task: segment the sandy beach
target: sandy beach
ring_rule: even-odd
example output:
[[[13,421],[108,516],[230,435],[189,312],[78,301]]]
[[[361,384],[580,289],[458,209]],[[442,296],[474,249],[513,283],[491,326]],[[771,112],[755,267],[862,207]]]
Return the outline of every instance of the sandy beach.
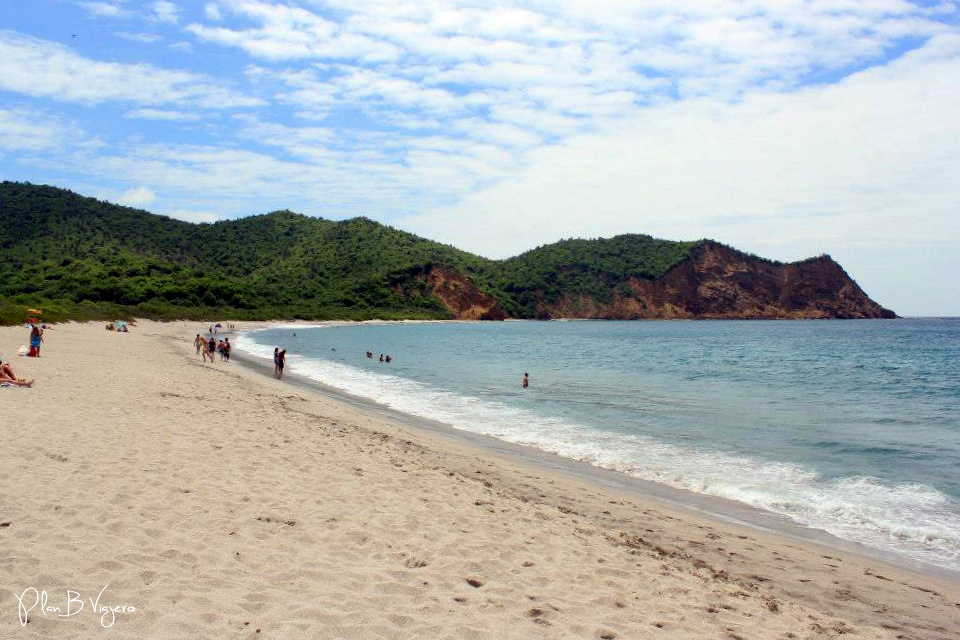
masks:
[[[0,329],[0,352],[21,377],[37,378],[34,389],[0,388],[0,638],[603,638],[852,638],[941,639],[960,638],[960,584],[864,556],[747,527],[563,474],[389,419],[233,363],[203,364],[191,345],[199,324],[141,322],[126,335],[104,331],[102,324],[65,324],[48,331],[42,359],[15,357],[28,332],[21,327]]]

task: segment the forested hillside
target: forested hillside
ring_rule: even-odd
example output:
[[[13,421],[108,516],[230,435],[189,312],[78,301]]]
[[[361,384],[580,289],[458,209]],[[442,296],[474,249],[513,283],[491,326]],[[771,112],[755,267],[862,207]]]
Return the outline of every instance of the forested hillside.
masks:
[[[585,317],[622,317],[623,300],[631,300],[629,317],[656,317],[655,309],[639,298],[639,283],[655,281],[693,257],[704,242],[671,242],[636,234],[596,240],[569,240],[547,245],[503,261],[490,260],[362,218],[335,222],[285,211],[209,224],[193,224],[85,197],[53,187],[3,181],[0,192],[0,322],[20,322],[25,306],[43,306],[49,319],[135,316],[161,318],[307,318],[546,318],[571,313]]]
[[[0,245],[5,259],[0,263],[0,296],[6,300],[69,309],[83,302],[89,310],[97,305],[115,314],[114,307],[128,308],[130,313],[162,317],[215,313],[243,317],[367,318],[372,317],[449,317],[446,308],[414,282],[412,274],[432,263],[450,264],[478,273],[488,262],[470,254],[360,218],[337,223],[284,211],[230,221],[197,225],[99,201],[56,188],[6,182],[0,185]]]

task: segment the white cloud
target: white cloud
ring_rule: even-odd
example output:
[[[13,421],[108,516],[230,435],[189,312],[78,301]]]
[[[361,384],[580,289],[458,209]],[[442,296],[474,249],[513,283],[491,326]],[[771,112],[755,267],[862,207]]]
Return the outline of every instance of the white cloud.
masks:
[[[812,73],[829,74],[877,60],[904,38],[928,38],[950,28],[921,6],[900,0],[828,0],[768,2],[753,0],[731,3],[649,0],[645,2],[568,0],[552,3],[504,2],[483,6],[467,0],[395,1],[312,0],[317,10],[256,0],[213,4],[218,25],[190,24],[186,29],[203,40],[237,48],[268,62],[317,62],[316,66],[273,70],[273,78],[289,85],[290,91],[278,94],[303,117],[322,120],[337,108],[356,107],[382,127],[436,121],[450,130],[467,131],[472,124],[486,119],[492,131],[525,130],[548,141],[597,130],[636,115],[641,107],[704,95],[732,101],[759,89],[785,91],[801,86]],[[226,15],[253,25],[240,28],[222,23]]]
[[[442,89],[432,88],[417,82],[368,69],[356,68],[346,68],[344,75],[339,75],[330,81],[339,103],[350,102],[367,106],[373,106],[379,103],[387,105],[391,108],[409,109],[413,108],[425,110],[429,112],[460,112],[467,105],[455,95]]]
[[[125,118],[169,121],[196,121],[200,119],[198,114],[172,110],[162,110],[145,108],[147,109],[138,109],[130,111],[125,114]]]
[[[332,128],[318,127],[293,127],[272,123],[265,123],[253,117],[244,115],[239,115],[234,118],[244,124],[239,133],[243,136],[264,145],[277,146],[290,149],[298,148],[319,150],[323,147],[332,146],[338,141],[336,132]]]
[[[206,17],[211,20],[217,21],[221,21],[223,18],[222,14],[217,4],[213,3],[208,3],[205,5],[204,12]]]
[[[178,23],[179,19],[179,7],[172,2],[165,0],[159,0],[150,5],[153,12],[153,19],[159,22],[174,24]]]
[[[34,110],[20,109],[7,109],[0,107],[0,149],[8,151],[22,151],[31,152],[59,148],[65,137],[63,128],[56,120],[46,119],[41,120]]]
[[[133,42],[137,42],[147,44],[155,43],[160,41],[164,38],[159,34],[139,32],[117,32],[116,35],[122,39]]]
[[[389,213],[410,213],[428,204],[448,201],[496,173],[505,161],[497,146],[479,143],[451,154],[449,141],[441,137],[425,139],[401,149],[406,161],[397,164],[393,139],[376,134],[344,144],[335,130],[319,127],[290,127],[262,122],[249,116],[236,116],[242,127],[239,138],[261,145],[265,151],[202,145],[142,143],[134,139],[87,151],[76,147],[48,158],[44,166],[48,171],[66,171],[107,177],[122,184],[149,185],[152,192],[178,195],[159,197],[150,209],[190,220],[208,220],[199,214],[219,212],[217,217],[254,214],[286,207],[310,214],[339,218],[362,214],[381,217]],[[123,195],[117,189],[101,196],[115,201]]]
[[[812,87],[788,94],[762,93],[733,104],[706,98],[646,108],[630,121],[620,121],[616,129],[582,136],[531,153],[520,172],[455,204],[401,220],[400,225],[490,256],[503,257],[562,237],[642,232],[673,238],[711,237],[789,260],[854,244],[904,246],[947,241],[960,244],[960,181],[960,121],[953,112],[960,99],[960,36],[941,36],[889,66],[863,71],[834,86]]]
[[[180,209],[174,209],[165,214],[171,217],[189,222],[200,223],[211,223],[224,218],[223,212],[190,210]]]
[[[244,49],[250,54],[270,60],[282,60],[308,58],[352,59],[357,58],[370,61],[395,59],[399,52],[393,45],[358,33],[343,30],[337,23],[302,8],[283,4],[272,4],[254,1],[246,1],[223,6],[238,15],[260,22],[261,27],[245,30],[235,30],[223,27],[209,27],[196,23],[189,25],[186,29],[203,40]]]
[[[259,106],[263,102],[221,86],[210,78],[196,73],[163,69],[147,64],[126,64],[95,61],[81,56],[65,46],[8,31],[0,31],[0,88],[32,96],[90,103],[121,101],[149,105],[172,104],[189,104],[207,108],[225,108]]]
[[[145,208],[156,201],[156,193],[151,189],[145,186],[142,186],[125,191],[117,197],[116,202],[130,207],[141,208]]]
[[[103,17],[120,18],[129,16],[131,14],[119,4],[111,2],[99,1],[91,1],[89,2],[80,2],[79,6],[86,10],[90,14],[97,17]]]

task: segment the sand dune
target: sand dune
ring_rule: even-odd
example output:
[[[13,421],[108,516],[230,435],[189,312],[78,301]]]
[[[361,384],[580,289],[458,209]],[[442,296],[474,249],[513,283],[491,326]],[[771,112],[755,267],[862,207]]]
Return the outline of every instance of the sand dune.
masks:
[[[561,475],[379,417],[231,364],[202,364],[189,344],[197,325],[143,323],[126,336],[104,331],[101,325],[63,325],[48,333],[43,359],[11,357],[27,335],[22,328],[0,328],[0,350],[21,375],[38,378],[34,389],[0,388],[0,638],[746,638],[957,638],[960,627],[960,586],[852,554],[749,529]],[[66,607],[68,588],[87,604],[69,619],[33,608],[25,627],[19,622],[18,597],[29,607],[35,599],[30,587],[48,593],[48,606]],[[92,603],[106,584],[98,605],[134,606],[106,630]]]

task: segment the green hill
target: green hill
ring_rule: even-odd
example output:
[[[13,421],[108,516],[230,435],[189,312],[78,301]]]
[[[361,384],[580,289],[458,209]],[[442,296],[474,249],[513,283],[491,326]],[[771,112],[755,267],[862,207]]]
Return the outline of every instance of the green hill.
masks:
[[[536,308],[529,289],[542,283],[547,291],[570,285],[582,290],[606,287],[621,274],[632,272],[656,275],[683,258],[690,244],[664,242],[637,235],[596,242],[571,241],[543,247],[507,261],[493,261],[362,218],[335,222],[285,211],[209,224],[193,224],[81,196],[55,187],[6,182],[0,185],[0,300],[5,307],[46,306],[53,314],[80,317],[110,317],[118,314],[151,317],[318,318],[450,318],[453,313],[432,291],[422,276],[437,264],[451,267],[501,304],[510,316],[533,317]],[[629,258],[636,247],[642,249],[642,266]],[[19,312],[7,320],[20,321]]]
[[[81,196],[55,187],[3,181],[0,190],[0,323],[22,322],[24,307],[42,307],[48,319],[130,317],[220,319],[521,318],[576,317],[621,318],[654,317],[700,317],[704,308],[714,317],[782,317],[781,312],[814,317],[860,313],[861,302],[848,300],[863,294],[838,266],[824,282],[806,283],[801,295],[776,289],[786,276],[767,271],[796,267],[767,261],[726,248],[723,260],[741,260],[762,279],[755,285],[724,282],[718,287],[761,287],[764,298],[747,310],[721,299],[705,307],[697,297],[705,267],[689,267],[697,256],[721,246],[708,241],[671,242],[640,235],[623,235],[608,239],[560,241],[502,261],[490,260],[362,218],[334,222],[284,211],[208,224],[193,224]],[[803,299],[804,309],[782,308],[781,300]],[[680,273],[685,280],[663,287],[665,275]],[[833,294],[847,296],[834,314]]]

